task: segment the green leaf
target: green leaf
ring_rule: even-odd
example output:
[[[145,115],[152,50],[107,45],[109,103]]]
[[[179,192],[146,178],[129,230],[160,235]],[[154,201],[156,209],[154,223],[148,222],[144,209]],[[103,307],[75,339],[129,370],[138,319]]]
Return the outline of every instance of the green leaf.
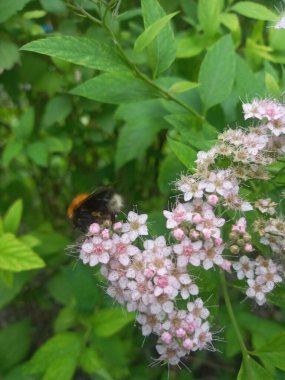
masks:
[[[71,332],[67,332],[65,333],[59,334],[51,338],[38,349],[26,366],[26,372],[34,374],[35,373],[44,373],[43,380],[53,380],[57,379],[64,380],[71,380],[76,369],[82,345],[82,337],[78,334]]]
[[[11,68],[18,62],[19,58],[19,54],[17,45],[12,42],[8,40],[0,40],[0,54],[1,58],[0,63],[0,71],[12,69]]]
[[[161,161],[159,169],[158,185],[160,190],[162,194],[169,194],[169,193],[174,186],[173,184],[175,180],[177,180],[182,171],[185,170],[185,166],[178,160],[174,154],[169,154]]]
[[[263,81],[257,78],[256,74],[253,72],[247,62],[240,57],[240,55],[236,54],[236,63],[237,61],[236,70],[236,77],[235,84],[237,92],[242,101],[249,101],[256,97],[261,97],[265,96],[266,91],[265,90],[265,84],[263,79]]]
[[[176,44],[174,34],[170,24],[167,24],[160,32],[152,43],[148,47],[148,54],[150,65],[153,71],[153,76],[155,77],[163,72],[168,69],[175,59],[176,53]],[[160,19],[165,16],[165,12],[157,0],[141,0],[142,11],[143,15],[144,24],[145,30]]]
[[[231,92],[234,80],[236,63],[234,49],[231,37],[230,35],[226,35],[216,42],[208,51],[201,65],[199,75],[199,82],[201,83],[200,90],[200,94],[206,110],[215,105],[225,100]]]
[[[273,380],[273,379],[270,373],[266,370],[263,367],[250,357],[248,355],[248,358],[246,362],[243,358],[242,364],[237,377],[237,380]]]
[[[4,148],[2,156],[2,163],[4,167],[7,167],[11,161],[12,160],[20,154],[23,148],[23,143],[20,141],[18,141],[13,138],[12,138],[8,140],[8,142]]]
[[[45,143],[41,141],[37,141],[27,146],[26,151],[27,154],[35,164],[42,167],[46,167],[48,164],[48,151],[47,147]]]
[[[231,10],[236,12],[244,16],[255,19],[259,20],[272,21],[276,21],[278,17],[269,9],[263,5],[249,1],[243,1],[235,4],[231,8]]]
[[[11,288],[13,287],[14,275],[11,271],[1,270],[0,271],[0,282],[1,280],[3,284],[9,288]]]
[[[22,9],[23,9],[26,4],[32,0],[12,0],[14,1],[8,0],[1,0],[0,5],[0,23],[1,23],[7,20],[12,16]]]
[[[22,273],[17,273],[13,274],[13,285],[11,288],[9,285],[5,284],[2,282],[0,282],[0,308],[2,308],[10,302],[21,290],[25,283],[29,280],[30,276],[30,272],[20,272]]]
[[[20,118],[19,123],[15,128],[15,132],[18,137],[21,138],[29,138],[32,133],[34,126],[35,116],[35,112],[33,108],[29,106],[23,113]]]
[[[67,307],[62,308],[54,321],[54,329],[56,333],[61,332],[67,330],[72,327],[73,327],[76,322],[77,314],[75,304],[75,302],[71,302]]]
[[[88,373],[92,373],[96,372],[96,370],[102,369],[104,366],[104,364],[100,358],[96,350],[92,347],[86,347],[83,351],[80,357],[80,365],[84,371]]]
[[[127,72],[113,72],[100,75],[81,84],[69,92],[72,94],[82,96],[92,100],[106,103],[117,104],[133,102],[137,102],[155,97],[155,93],[143,80],[136,78],[131,74]]]
[[[198,7],[198,15],[199,21],[202,27],[206,34],[211,35],[215,35],[219,30],[220,19],[219,16],[223,8],[224,4],[224,0],[199,0]]]
[[[22,217],[23,207],[23,203],[21,199],[19,199],[13,203],[8,210],[5,215],[3,221],[4,232],[9,232],[15,235],[18,230],[20,222]]]
[[[175,12],[161,18],[146,28],[144,32],[136,39],[134,46],[134,51],[136,52],[140,52],[144,50],[157,36],[160,32],[169,22],[175,15],[179,13],[180,12]]]
[[[26,320],[22,320],[22,321],[11,324],[1,330],[0,335],[0,367],[1,371],[7,371],[25,358],[29,351],[31,343],[31,338],[32,330],[30,322]]]
[[[111,45],[107,45],[101,42],[83,37],[62,36],[60,37],[53,37],[33,41],[23,46],[20,50],[30,51],[51,56],[69,62],[91,68],[104,71],[108,71],[121,70],[125,68],[125,65],[116,51]]]
[[[14,272],[18,272],[26,270],[41,268],[45,266],[45,264],[41,258],[28,246],[19,240],[13,235],[8,232],[0,237],[0,268],[5,270],[9,270]]]
[[[40,0],[40,2],[42,5],[42,6],[47,12],[57,14],[61,14],[67,11],[66,5],[65,4],[63,0]]]
[[[193,89],[199,86],[200,84],[195,82],[183,81],[176,83],[169,88],[169,92],[178,93],[182,93]]]
[[[239,44],[241,39],[241,35],[242,35],[241,29],[238,16],[236,14],[226,13],[221,13],[220,15],[220,19],[221,23],[231,31],[234,41],[238,46]]]
[[[172,139],[169,136],[167,140],[170,147],[173,152],[177,157],[185,166],[185,167],[189,169],[193,167],[195,165],[194,162],[197,158],[197,154],[194,149],[178,141]]]
[[[97,336],[102,337],[107,337],[111,336],[115,334],[123,328],[130,323],[134,321],[135,317],[135,313],[125,313],[119,308],[111,308],[109,309],[103,309],[97,312],[92,320],[93,331]]]
[[[269,73],[266,72],[265,75],[265,83],[267,91],[269,96],[276,98],[279,98],[281,94],[281,90],[279,87],[278,83],[274,77]]]
[[[278,335],[253,352],[254,355],[259,356],[262,358],[269,360],[272,365],[285,371],[285,332],[282,332],[282,333]]]
[[[45,108],[44,114],[43,116],[42,123],[43,127],[47,128],[51,126],[56,123],[62,124],[64,121],[71,112],[72,111],[72,107],[71,102],[68,96],[59,95],[51,99],[50,99]]]
[[[125,121],[126,124],[120,129],[119,134],[115,159],[117,169],[121,167],[126,163],[134,159],[139,159],[144,155],[146,150],[153,142],[158,132],[167,126],[167,125],[163,118],[165,112],[157,100],[149,101],[131,104],[121,105],[116,113],[116,117]]]
[[[207,41],[204,35],[196,34],[195,35],[183,37],[181,38],[178,37],[177,42],[177,50],[176,54],[177,58],[188,58],[193,57],[198,55],[204,50],[207,45]]]

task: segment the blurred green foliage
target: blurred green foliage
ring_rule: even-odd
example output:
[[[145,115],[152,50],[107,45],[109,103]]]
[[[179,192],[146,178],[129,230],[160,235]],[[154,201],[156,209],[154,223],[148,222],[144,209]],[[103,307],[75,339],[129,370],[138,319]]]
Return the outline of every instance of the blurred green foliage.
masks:
[[[213,308],[216,328],[225,341],[215,344],[222,353],[201,352],[190,358],[186,368],[147,367],[155,356],[153,339],[145,342],[138,329],[133,326],[134,315],[125,313],[106,296],[100,273],[78,262],[75,244],[78,235],[66,218],[66,209],[73,196],[80,192],[89,192],[101,186],[113,186],[124,195],[127,210],[135,205],[150,215],[151,233],[156,236],[163,229],[162,208],[167,207],[173,181],[184,171],[193,169],[197,151],[209,149],[225,126],[234,127],[242,121],[241,102],[257,97],[273,96],[279,98],[285,89],[285,30],[272,29],[279,1],[189,0],[171,0],[114,1],[112,12],[106,12],[103,28],[84,12],[96,17],[96,9],[104,13],[104,2],[85,0],[67,3],[62,0],[0,0],[0,79],[1,153],[0,294],[1,315],[0,350],[0,377],[6,380],[130,379],[135,380],[150,379],[236,379],[241,361],[239,347],[224,306],[214,308],[220,298],[216,274],[198,274],[204,297]],[[241,368],[238,380],[282,379],[284,367],[284,337],[281,324],[284,307],[284,288],[278,292],[266,310],[253,309],[246,303],[239,303],[243,296],[235,287],[231,295],[238,322],[247,345],[255,352],[259,362],[252,360],[251,368]],[[274,199],[285,182],[282,166],[271,170],[276,174],[274,183],[268,183],[259,188],[260,194],[267,192]]]

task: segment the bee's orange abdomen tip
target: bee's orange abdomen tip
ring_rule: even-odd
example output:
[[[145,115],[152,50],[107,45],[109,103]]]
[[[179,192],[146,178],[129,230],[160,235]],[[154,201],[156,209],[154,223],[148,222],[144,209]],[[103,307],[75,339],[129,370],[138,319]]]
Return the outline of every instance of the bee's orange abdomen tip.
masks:
[[[67,210],[67,214],[68,218],[72,219],[74,215],[74,210],[90,195],[87,193],[83,193],[78,195],[77,195],[72,201]]]

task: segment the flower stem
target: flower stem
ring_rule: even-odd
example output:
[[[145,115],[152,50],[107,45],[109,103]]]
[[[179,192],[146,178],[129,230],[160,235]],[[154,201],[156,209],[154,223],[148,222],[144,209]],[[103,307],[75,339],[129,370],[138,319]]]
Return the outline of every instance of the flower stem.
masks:
[[[244,343],[238,324],[234,314],[228,291],[225,277],[224,272],[220,271],[220,279],[222,287],[225,302],[228,314],[234,328],[237,338],[239,342],[242,354],[245,361],[246,362],[248,362],[249,357],[250,357],[247,349]]]

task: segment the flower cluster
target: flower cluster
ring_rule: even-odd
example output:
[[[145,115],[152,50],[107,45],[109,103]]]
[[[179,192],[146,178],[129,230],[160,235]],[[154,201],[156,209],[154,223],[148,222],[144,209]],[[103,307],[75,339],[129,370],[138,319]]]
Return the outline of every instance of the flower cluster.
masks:
[[[281,255],[285,249],[285,220],[282,216],[271,217],[278,214],[276,208],[277,204],[270,199],[259,199],[252,203],[242,197],[241,189],[245,181],[270,178],[265,166],[276,162],[285,153],[285,106],[272,100],[255,100],[243,106],[245,119],[256,118],[261,125],[254,125],[245,130],[241,128],[226,131],[219,135],[218,143],[207,152],[199,152],[197,156],[197,169],[193,175],[182,175],[176,183],[176,188],[181,192],[171,210],[163,210],[166,221],[166,227],[170,232],[171,243],[167,243],[164,236],[149,239],[147,225],[147,216],[130,211],[126,221],[112,223],[108,220],[100,225],[93,222],[80,248],[80,258],[89,266],[101,265],[101,272],[108,282],[107,293],[130,311],[135,311],[144,336],[154,334],[158,335],[157,351],[160,356],[158,360],[167,362],[174,365],[193,351],[204,349],[213,349],[212,342],[213,338],[208,319],[210,314],[199,295],[199,289],[191,272],[195,266],[205,270],[219,269],[229,272],[233,269],[239,279],[247,284],[246,296],[255,300],[258,305],[264,305],[267,296],[283,278],[285,272],[281,265],[273,261],[275,254]],[[254,243],[252,235],[254,231],[260,234],[259,244],[270,250],[271,257],[264,258]],[[246,212],[251,210],[263,216],[247,228]],[[228,234],[223,230],[225,224],[229,225]]]

